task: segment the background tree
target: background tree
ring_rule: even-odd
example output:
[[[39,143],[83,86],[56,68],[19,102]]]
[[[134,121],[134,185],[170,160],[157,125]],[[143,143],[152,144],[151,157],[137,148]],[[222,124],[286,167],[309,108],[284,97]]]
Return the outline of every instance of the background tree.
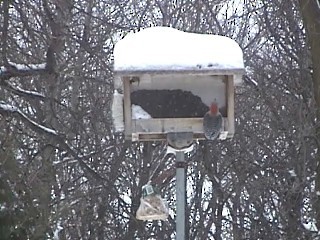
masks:
[[[320,47],[318,43],[318,39],[320,32],[320,3],[318,0],[310,1],[304,1],[300,0],[299,3],[303,20],[305,27],[310,48],[310,52],[312,64],[312,74],[313,90],[315,101],[315,105],[317,109],[316,116],[317,122],[315,128],[315,140],[318,148],[319,146],[319,142],[320,130],[318,121],[320,118],[320,55]],[[315,184],[315,190],[317,194],[316,200],[314,202],[314,208],[316,212],[317,227],[320,229],[320,208],[319,204],[320,188],[320,166],[319,164],[320,160],[319,153],[316,158],[317,160],[317,164]]]

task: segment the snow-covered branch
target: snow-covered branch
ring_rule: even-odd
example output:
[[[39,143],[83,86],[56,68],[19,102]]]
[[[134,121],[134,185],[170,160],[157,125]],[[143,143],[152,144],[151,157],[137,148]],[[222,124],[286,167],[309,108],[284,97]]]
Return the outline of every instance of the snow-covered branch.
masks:
[[[33,70],[38,70],[45,69],[46,65],[46,63],[36,64],[19,64],[11,62],[8,63],[15,68],[20,71]]]
[[[244,75],[243,77],[245,82],[249,83],[251,85],[255,86],[257,88],[258,87],[258,83],[253,79],[248,76],[249,75]]]
[[[8,79],[12,77],[24,76],[28,76],[37,75],[46,71],[46,63],[36,64],[16,64],[18,63],[9,62],[9,65],[7,66],[0,66],[0,79]]]
[[[72,157],[78,161],[81,167],[87,171],[90,175],[96,179],[105,181],[105,179],[103,178],[84,161],[91,157],[91,156],[95,154],[94,152],[88,153],[90,154],[82,155],[80,154],[75,150],[66,142],[64,138],[63,138],[53,129],[44,126],[32,120],[16,107],[10,104],[0,101],[0,114],[4,115],[6,114],[10,114],[18,116],[20,119],[28,125],[35,131],[51,135],[60,146],[67,151]]]
[[[33,130],[42,132],[53,135],[58,135],[56,131],[50,128],[48,128],[36,122],[31,119],[16,107],[6,103],[2,102],[0,102],[0,114],[15,114],[21,118],[24,122],[30,126]]]
[[[42,100],[46,99],[44,98],[46,97],[42,94],[38,92],[34,91],[26,90],[19,87],[14,86],[7,81],[5,80],[0,82],[0,85],[14,93],[20,96],[23,96],[32,98],[36,98]]]

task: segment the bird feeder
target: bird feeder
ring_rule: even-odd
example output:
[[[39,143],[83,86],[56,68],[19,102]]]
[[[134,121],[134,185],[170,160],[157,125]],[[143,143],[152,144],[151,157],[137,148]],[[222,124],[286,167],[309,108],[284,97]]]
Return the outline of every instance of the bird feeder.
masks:
[[[128,35],[117,43],[114,51],[115,91],[112,111],[116,130],[124,131],[126,139],[134,141],[143,141],[166,140],[168,133],[193,132],[193,139],[204,139],[203,126],[203,117],[208,110],[211,102],[217,102],[223,118],[223,124],[219,138],[224,139],[233,137],[235,131],[234,116],[234,86],[241,84],[241,78],[244,71],[242,50],[234,40],[226,37],[214,35],[189,33],[166,27],[153,27]]]
[[[165,199],[161,198],[160,194],[158,193],[150,183],[148,183],[142,187],[142,196],[140,200],[140,205],[138,209],[136,214],[136,218],[140,220],[165,220],[169,217],[169,212],[168,205]]]

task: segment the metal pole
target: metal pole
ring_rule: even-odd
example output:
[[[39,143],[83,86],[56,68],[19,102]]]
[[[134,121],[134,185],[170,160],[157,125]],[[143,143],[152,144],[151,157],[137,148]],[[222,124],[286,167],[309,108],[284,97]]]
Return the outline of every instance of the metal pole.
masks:
[[[185,159],[184,152],[180,151],[181,152],[176,152],[176,167],[177,165],[176,172],[176,240],[185,240],[185,194],[186,190],[185,181]]]

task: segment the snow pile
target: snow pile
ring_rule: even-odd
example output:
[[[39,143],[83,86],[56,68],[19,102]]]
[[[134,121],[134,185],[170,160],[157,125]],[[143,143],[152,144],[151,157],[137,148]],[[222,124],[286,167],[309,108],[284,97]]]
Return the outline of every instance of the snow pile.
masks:
[[[141,106],[132,104],[132,119],[148,119],[152,118],[150,114],[144,110]]]
[[[124,123],[123,104],[123,94],[120,93],[116,90],[115,89],[113,96],[112,108],[112,112],[113,124],[116,132],[122,132],[124,129]],[[148,113],[140,106],[132,104],[131,108],[132,112],[132,119],[148,119],[152,118],[150,114]]]
[[[229,69],[244,69],[243,58],[243,54],[241,49],[235,41],[227,37],[216,35],[188,33],[167,27],[151,27],[136,33],[130,34],[116,44],[114,51],[114,67],[115,71],[171,70],[200,70]]]
[[[112,110],[112,112],[113,124],[116,132],[122,132],[124,129],[124,124],[123,105],[123,94],[120,94],[116,89],[113,95]]]

